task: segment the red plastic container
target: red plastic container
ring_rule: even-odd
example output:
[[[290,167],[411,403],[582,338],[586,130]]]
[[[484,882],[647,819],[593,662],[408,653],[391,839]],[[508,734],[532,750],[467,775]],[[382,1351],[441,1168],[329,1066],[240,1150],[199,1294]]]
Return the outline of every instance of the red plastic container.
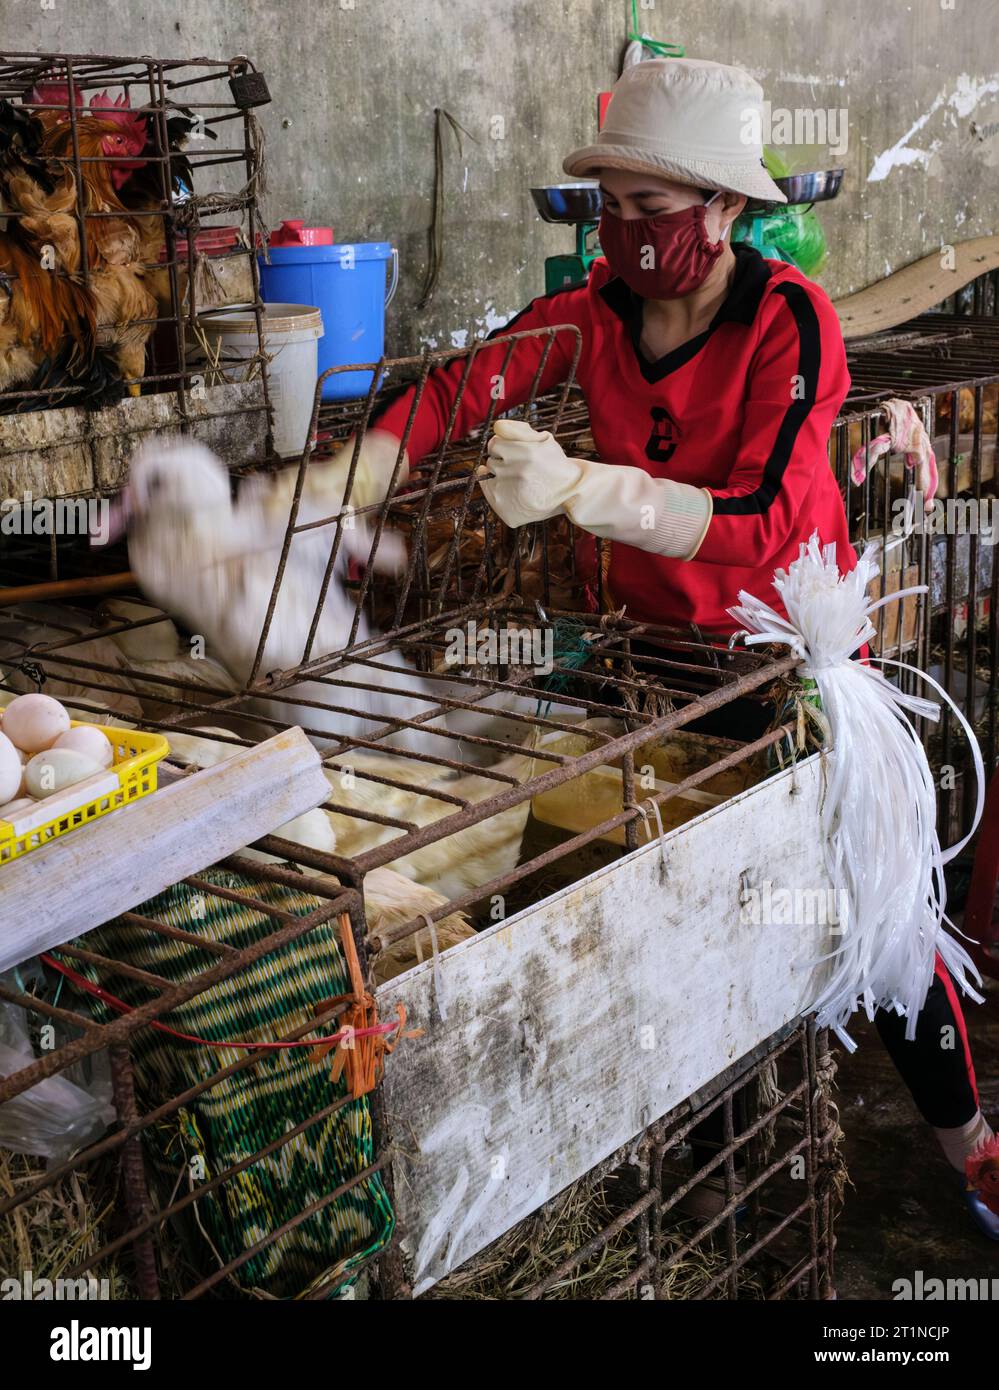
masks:
[[[334,245],[333,227],[306,227],[302,219],[285,219],[278,228],[270,234],[269,245],[273,247]]]
[[[219,256],[235,250],[239,244],[240,230],[238,226],[220,226],[203,229],[195,235],[195,250],[200,256]],[[186,259],[188,251],[187,239],[178,238],[175,244],[177,259],[182,262]],[[161,262],[167,259],[165,246],[158,255]]]

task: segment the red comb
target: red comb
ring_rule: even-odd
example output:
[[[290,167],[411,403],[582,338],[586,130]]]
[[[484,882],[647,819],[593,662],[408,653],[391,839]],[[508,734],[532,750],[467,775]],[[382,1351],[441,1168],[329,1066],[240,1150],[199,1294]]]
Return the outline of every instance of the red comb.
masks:
[[[123,91],[118,97],[112,100],[106,88],[103,92],[94,94],[91,98],[89,105],[91,110],[99,109],[113,111],[130,110],[130,100],[127,92]]]
[[[139,154],[144,149],[148,135],[148,128],[143,116],[131,110],[128,92],[123,92],[113,100],[106,91],[93,95],[88,108],[102,120],[118,125],[128,143],[128,153],[133,156]]]
[[[69,104],[69,90],[68,83],[55,81],[40,82],[34,86],[28,96],[28,102],[54,106],[62,105],[68,108]],[[75,103],[78,107],[83,105],[83,94],[77,89],[75,95]]]

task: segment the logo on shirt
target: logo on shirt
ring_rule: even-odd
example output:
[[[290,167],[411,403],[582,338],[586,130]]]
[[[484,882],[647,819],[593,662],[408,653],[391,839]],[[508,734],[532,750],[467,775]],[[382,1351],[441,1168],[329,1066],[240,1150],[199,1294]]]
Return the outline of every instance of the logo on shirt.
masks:
[[[652,461],[662,463],[668,462],[674,454],[681,435],[678,425],[666,408],[659,406],[651,408],[652,429],[645,448],[646,457]]]

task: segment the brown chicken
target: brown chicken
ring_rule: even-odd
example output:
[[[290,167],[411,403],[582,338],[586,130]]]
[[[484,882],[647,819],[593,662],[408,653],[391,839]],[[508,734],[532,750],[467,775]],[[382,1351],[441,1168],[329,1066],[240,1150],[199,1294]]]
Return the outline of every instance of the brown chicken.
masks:
[[[76,133],[84,192],[84,229],[86,240],[88,277],[95,304],[98,347],[107,350],[119,367],[132,395],[142,393],[138,380],[144,374],[146,346],[157,319],[157,302],[146,284],[147,266],[154,265],[164,239],[161,219],[129,217],[116,188],[122,169],[106,159],[120,144],[126,154],[135,147],[121,131],[118,121],[79,116]],[[49,130],[40,149],[47,158],[68,162],[73,156],[73,134],[68,122]]]
[[[79,265],[79,237],[75,214],[76,192],[66,171],[40,154],[44,133],[40,125],[30,114],[3,100],[0,104],[0,190],[5,208],[19,211],[23,215],[9,218],[6,232],[0,236],[0,389],[43,389],[51,383],[85,379],[93,363],[96,326],[96,307],[92,297],[75,278]]]
[[[55,369],[68,380],[86,377],[92,364],[96,336],[96,309],[93,297],[73,277],[56,275],[44,267],[36,248],[17,233],[0,235],[0,390],[7,391],[35,382],[40,389],[50,384],[51,374]],[[60,238],[51,225],[40,219],[25,219],[22,225],[25,238],[33,234],[52,246]],[[67,236],[66,228],[60,228],[63,237]]]
[[[0,187],[5,207],[21,216],[11,220],[1,250],[8,293],[2,312],[2,384],[7,387],[31,381],[51,362],[53,345],[62,347],[59,376],[75,378],[106,353],[126,380],[131,394],[140,394],[147,341],[156,324],[157,304],[145,282],[147,260],[155,261],[163,239],[161,219],[130,217],[117,192],[146,161],[136,158],[146,143],[147,129],[145,119],[103,98],[94,98],[101,115],[78,114],[75,145],[81,157],[82,210],[73,173],[74,133],[66,112],[31,113],[8,102],[0,102]],[[63,95],[55,89],[32,93],[35,100],[58,101]],[[79,213],[84,219],[85,257],[81,246]],[[89,334],[89,360],[83,357],[83,340]],[[57,333],[61,315],[65,316],[64,333]]]

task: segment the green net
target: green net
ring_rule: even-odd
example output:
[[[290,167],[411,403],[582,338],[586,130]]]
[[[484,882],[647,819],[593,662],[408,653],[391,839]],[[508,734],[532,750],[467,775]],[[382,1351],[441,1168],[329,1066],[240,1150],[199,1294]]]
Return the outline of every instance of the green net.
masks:
[[[735,221],[732,234],[733,241],[747,241],[765,252],[775,251],[807,275],[812,276],[820,271],[825,261],[827,246],[825,234],[818,216],[811,206],[777,206],[764,212],[744,213]],[[764,151],[764,162],[772,178],[786,177],[791,171],[788,161],[770,146]]]
[[[390,1240],[394,1218],[382,1180],[376,1173],[329,1202],[330,1195],[374,1161],[370,1107],[363,1097],[318,1120],[193,1203],[175,1228],[197,1268],[209,1270],[243,1255],[317,1203],[323,1205],[249,1258],[235,1273],[235,1283],[280,1298],[293,1298],[348,1272]],[[343,1077],[332,1087],[327,1066],[312,1062],[307,1047],[266,1052],[255,1064],[234,1073],[141,1135],[148,1167],[162,1203],[258,1152],[346,1092]],[[350,988],[334,921],[317,927],[172,1010],[164,1022],[177,1031],[213,1040],[272,1041],[311,1019],[316,1005]],[[242,1051],[183,1042],[151,1028],[134,1034],[131,1045],[139,1106],[147,1112],[247,1055]],[[267,912],[205,894],[180,883],[135,909],[138,914],[239,950],[272,935],[279,927]],[[91,932],[75,944],[175,983],[186,981],[218,962],[218,955],[118,918]],[[321,901],[304,892],[214,869],[200,875],[207,883],[250,894],[268,907],[300,917],[316,911]],[[75,959],[74,969],[135,1007],[156,996],[145,982]],[[82,994],[97,1022],[118,1016],[97,998]]]

